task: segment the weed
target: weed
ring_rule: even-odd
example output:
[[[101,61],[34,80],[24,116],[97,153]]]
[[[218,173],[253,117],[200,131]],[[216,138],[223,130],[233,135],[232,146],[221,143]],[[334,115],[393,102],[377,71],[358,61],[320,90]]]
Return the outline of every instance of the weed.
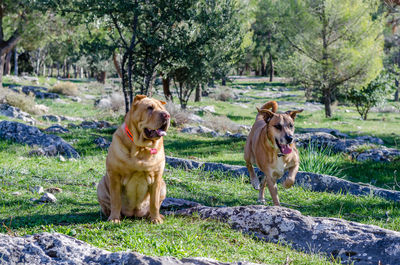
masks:
[[[69,96],[74,96],[78,95],[78,90],[77,85],[71,82],[59,82],[59,83],[53,86],[54,87],[50,89],[50,92],[56,93]]]

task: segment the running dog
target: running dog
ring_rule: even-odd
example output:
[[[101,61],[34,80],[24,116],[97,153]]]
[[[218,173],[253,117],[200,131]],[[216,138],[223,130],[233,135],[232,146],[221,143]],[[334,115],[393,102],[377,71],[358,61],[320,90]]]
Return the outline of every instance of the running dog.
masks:
[[[289,175],[283,184],[285,188],[290,188],[294,183],[299,166],[299,155],[294,142],[294,121],[296,114],[304,110],[300,110],[288,111],[284,113],[276,113],[279,105],[274,101],[269,101],[262,106],[258,111],[255,122],[252,127],[246,142],[244,153],[244,157],[250,176],[252,186],[259,191],[258,202],[265,203],[264,194],[265,188],[267,185],[275,206],[280,206],[277,190],[277,180],[283,176],[285,170],[289,170]],[[255,163],[265,175],[261,183],[255,173],[253,166]]]

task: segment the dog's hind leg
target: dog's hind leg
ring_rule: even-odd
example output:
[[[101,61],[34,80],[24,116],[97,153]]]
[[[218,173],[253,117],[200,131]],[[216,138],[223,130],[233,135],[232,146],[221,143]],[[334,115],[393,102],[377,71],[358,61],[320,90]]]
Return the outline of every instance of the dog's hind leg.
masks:
[[[254,188],[254,189],[259,190],[260,186],[260,182],[258,177],[255,173],[254,169],[251,163],[246,161],[246,166],[248,170],[250,175],[250,179],[251,183]]]

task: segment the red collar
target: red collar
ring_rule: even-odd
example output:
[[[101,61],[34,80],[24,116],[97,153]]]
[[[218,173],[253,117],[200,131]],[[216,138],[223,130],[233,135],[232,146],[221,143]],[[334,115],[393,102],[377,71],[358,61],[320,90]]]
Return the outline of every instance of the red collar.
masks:
[[[125,131],[128,137],[129,137],[132,142],[134,142],[133,137],[133,135],[129,129],[126,123],[125,126]],[[157,149],[153,148],[150,148],[150,153],[153,154],[157,154],[158,150],[157,152]]]

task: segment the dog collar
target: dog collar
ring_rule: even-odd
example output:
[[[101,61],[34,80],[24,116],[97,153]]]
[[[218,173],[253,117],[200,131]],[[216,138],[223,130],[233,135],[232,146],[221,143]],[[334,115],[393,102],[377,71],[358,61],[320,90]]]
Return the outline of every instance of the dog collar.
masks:
[[[126,123],[125,125],[125,131],[127,135],[132,142],[134,142],[133,137],[133,135],[129,129]],[[150,148],[150,153],[153,154],[157,154],[157,152],[158,152],[156,148]]]

